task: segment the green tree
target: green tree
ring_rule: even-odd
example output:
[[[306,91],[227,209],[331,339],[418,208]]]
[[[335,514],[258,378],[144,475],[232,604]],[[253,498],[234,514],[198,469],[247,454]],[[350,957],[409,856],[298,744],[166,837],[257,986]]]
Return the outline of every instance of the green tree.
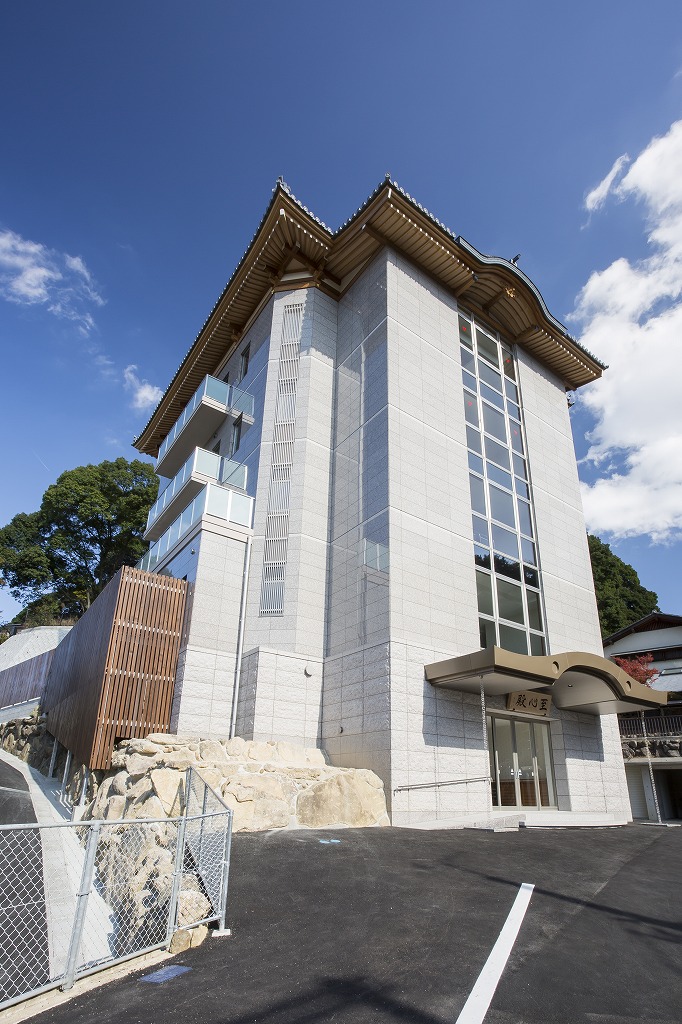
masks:
[[[59,624],[70,625],[74,624],[82,613],[84,607],[79,600],[75,599],[71,601],[60,598],[54,593],[47,593],[28,604],[7,624],[11,626],[16,624],[32,627]]]
[[[588,534],[588,540],[602,637],[606,637],[631,624],[648,614],[658,609],[658,594],[643,588],[635,569],[612,552],[610,546],[595,536]]]
[[[43,610],[49,605],[71,614],[76,607],[85,610],[122,565],[137,563],[146,547],[142,539],[148,512],[157,495],[158,481],[151,465],[142,461],[119,459],[67,470],[46,490],[38,512],[17,514],[0,532],[0,576],[15,598]]]

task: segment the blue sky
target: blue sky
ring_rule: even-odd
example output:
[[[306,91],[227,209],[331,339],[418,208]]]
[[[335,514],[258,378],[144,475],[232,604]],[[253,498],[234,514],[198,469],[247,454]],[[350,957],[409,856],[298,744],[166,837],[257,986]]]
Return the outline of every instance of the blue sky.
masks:
[[[632,3],[478,3],[320,3],[124,2],[113,5],[25,0],[3,8],[0,36],[0,344],[4,474],[0,497],[0,524],[38,507],[44,489],[66,468],[134,453],[129,443],[146,421],[159,388],[165,388],[247,245],[281,173],[299,199],[333,228],[350,216],[387,172],[448,226],[486,253],[510,257],[521,251],[520,265],[541,290],[551,310],[612,366],[604,385],[582,390],[573,413],[589,526],[636,568],[665,611],[682,613],[682,405],[678,397],[682,357],[682,33],[679,2]],[[10,617],[18,606],[0,592],[0,618]]]

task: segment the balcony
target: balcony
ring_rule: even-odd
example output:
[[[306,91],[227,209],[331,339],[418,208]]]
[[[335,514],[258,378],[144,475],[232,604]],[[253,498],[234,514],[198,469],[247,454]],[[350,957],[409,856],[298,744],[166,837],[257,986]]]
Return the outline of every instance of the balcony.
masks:
[[[161,445],[157,456],[156,471],[159,475],[166,477],[174,476],[186,460],[192,450],[212,435],[221,425],[227,416],[235,420],[242,416],[242,430],[253,424],[254,398],[250,394],[211,376],[206,376],[178,418]]]
[[[242,490],[246,489],[247,467],[243,465],[200,448],[196,448],[178,472],[161,492],[149,513],[144,538],[149,541],[157,540],[178,515],[181,510],[186,507],[205,485],[210,482],[228,486]]]
[[[137,568],[152,572],[165,556],[204,514],[247,528],[251,528],[254,499],[229,487],[208,483],[200,491],[138,563]]]
[[[629,761],[635,758],[679,758],[682,754],[682,715],[669,715],[667,716],[645,716],[643,725],[641,716],[636,718],[619,717],[619,724],[624,760]]]

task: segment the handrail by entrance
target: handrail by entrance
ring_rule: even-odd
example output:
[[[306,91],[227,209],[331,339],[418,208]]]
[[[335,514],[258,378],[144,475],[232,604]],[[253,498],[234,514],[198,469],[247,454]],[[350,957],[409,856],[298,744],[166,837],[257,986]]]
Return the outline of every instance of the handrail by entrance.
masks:
[[[438,781],[427,783],[407,785],[394,788],[393,792],[395,793],[408,790],[412,790],[441,787],[442,786],[458,785],[479,782],[490,782],[492,777],[487,776],[459,779]]]

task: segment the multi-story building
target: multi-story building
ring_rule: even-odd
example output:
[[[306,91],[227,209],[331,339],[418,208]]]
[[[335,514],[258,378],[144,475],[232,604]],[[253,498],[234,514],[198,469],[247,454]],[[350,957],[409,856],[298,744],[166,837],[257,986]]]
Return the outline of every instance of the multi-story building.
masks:
[[[394,823],[457,820],[510,811],[583,813],[605,821],[627,820],[630,813],[615,712],[659,701],[603,657],[565,393],[598,378],[603,368],[550,314],[536,287],[510,260],[486,257],[446,228],[387,179],[341,229],[331,232],[279,183],[256,235],[135,445],[156,458],[163,489],[149,519],[150,550],[141,567],[188,578],[192,591],[177,675],[173,727],[183,732],[283,739],[322,747],[333,763],[373,769],[384,779]]]

